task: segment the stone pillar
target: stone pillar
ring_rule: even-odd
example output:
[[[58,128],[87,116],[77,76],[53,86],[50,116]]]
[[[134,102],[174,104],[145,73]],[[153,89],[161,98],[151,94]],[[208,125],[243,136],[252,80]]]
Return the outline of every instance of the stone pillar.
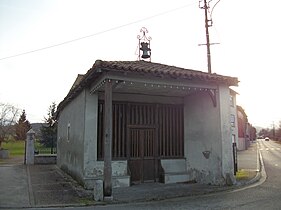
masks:
[[[103,201],[104,199],[103,183],[103,180],[98,180],[94,181],[94,200],[97,201]]]
[[[31,129],[27,132],[26,136],[27,134],[26,143],[26,163],[27,165],[31,165],[34,164],[34,148],[35,136],[35,132]]]

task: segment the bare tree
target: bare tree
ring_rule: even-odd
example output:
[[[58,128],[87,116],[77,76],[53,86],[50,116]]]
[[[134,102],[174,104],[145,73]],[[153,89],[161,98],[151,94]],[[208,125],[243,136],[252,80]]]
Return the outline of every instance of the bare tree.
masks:
[[[8,104],[0,103],[0,150],[1,148],[2,142],[4,142],[8,140],[12,135],[13,137],[15,132],[14,130],[14,126],[17,120],[19,113],[19,108],[18,110],[15,106]]]

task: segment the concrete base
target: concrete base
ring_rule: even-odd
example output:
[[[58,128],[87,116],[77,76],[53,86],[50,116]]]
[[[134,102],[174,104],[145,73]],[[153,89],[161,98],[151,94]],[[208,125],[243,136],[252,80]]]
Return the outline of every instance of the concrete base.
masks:
[[[113,181],[112,183],[114,188],[119,187],[126,187],[130,186],[130,176],[115,176],[114,178],[113,176]]]
[[[94,194],[94,200],[97,201],[103,201],[104,197],[103,199],[103,181],[101,180],[95,180],[94,183],[94,190],[93,188]]]
[[[189,176],[185,173],[173,173],[175,174],[169,173],[171,174],[164,174],[164,182],[165,184],[176,183],[190,181],[189,178]]]
[[[130,185],[130,176],[113,176],[112,179],[112,186],[113,188],[122,187],[129,187]],[[103,177],[99,177],[95,178],[84,178],[84,181],[83,179],[85,189],[93,190],[96,186],[97,181],[100,180],[102,181],[103,179]]]
[[[186,160],[184,159],[163,159],[165,160],[161,160],[161,164],[164,171],[164,182],[165,184],[172,183],[184,182],[189,181],[189,177],[187,173],[186,164]]]
[[[8,159],[9,157],[9,150],[4,149],[0,149],[0,159]]]
[[[45,155],[41,154],[39,155],[35,155],[34,158],[34,164],[56,164],[57,156],[56,154],[51,154]]]
[[[113,196],[105,196],[104,199],[104,201],[113,201]]]

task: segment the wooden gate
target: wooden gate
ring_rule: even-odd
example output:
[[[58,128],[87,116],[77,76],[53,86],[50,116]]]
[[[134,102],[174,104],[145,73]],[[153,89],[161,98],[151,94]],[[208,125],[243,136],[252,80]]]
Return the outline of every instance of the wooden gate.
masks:
[[[113,102],[112,125],[112,160],[127,160],[132,184],[141,183],[150,181],[155,182],[160,180],[162,172],[160,161],[167,158],[171,159],[184,157],[184,120],[183,105],[179,104],[175,105],[167,104],[150,104],[121,102]],[[103,160],[104,156],[104,103],[100,100],[98,111],[98,140],[97,144],[98,160]]]
[[[157,167],[157,162],[155,158],[155,128],[130,128],[130,153],[129,166],[131,173],[131,180],[132,184],[134,184],[152,181],[152,182],[156,181],[157,173],[156,169]]]

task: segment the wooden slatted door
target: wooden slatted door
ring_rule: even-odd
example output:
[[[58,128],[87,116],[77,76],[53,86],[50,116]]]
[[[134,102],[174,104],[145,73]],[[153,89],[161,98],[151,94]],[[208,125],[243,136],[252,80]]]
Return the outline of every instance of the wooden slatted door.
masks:
[[[157,162],[155,160],[155,129],[151,128],[139,129],[130,129],[130,153],[129,166],[131,173],[131,180],[132,184],[136,184],[151,181],[155,182],[156,178],[156,171],[157,165],[156,167]]]

